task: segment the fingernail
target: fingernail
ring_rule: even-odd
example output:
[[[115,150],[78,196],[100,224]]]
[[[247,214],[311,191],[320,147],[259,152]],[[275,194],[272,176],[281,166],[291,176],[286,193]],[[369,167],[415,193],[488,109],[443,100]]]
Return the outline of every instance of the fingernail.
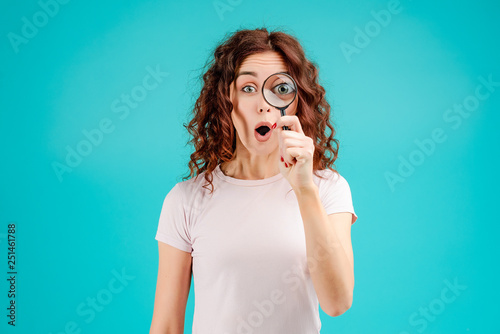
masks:
[[[288,169],[288,165],[285,161],[285,165]]]
[[[282,156],[281,157],[281,161],[284,162],[284,160]]]
[[[275,122],[272,126],[272,129],[275,129],[277,125]]]

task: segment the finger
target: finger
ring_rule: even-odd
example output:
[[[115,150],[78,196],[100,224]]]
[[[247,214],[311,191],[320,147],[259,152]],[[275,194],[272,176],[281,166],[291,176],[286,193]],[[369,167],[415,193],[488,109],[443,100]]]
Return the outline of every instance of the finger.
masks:
[[[294,164],[300,161],[301,162],[305,162],[308,158],[310,156],[306,150],[302,148],[296,147],[291,147],[286,150],[286,151],[288,155],[293,158],[292,159],[293,163],[289,163],[287,162],[289,165]]]
[[[293,131],[283,131],[283,130],[280,132],[283,139],[292,138],[298,139],[300,140],[304,140],[308,137],[303,134]]]
[[[289,115],[285,116],[282,116],[277,122],[277,127],[281,130],[283,130],[283,126],[288,126],[289,130],[302,134],[304,134],[299,120],[297,116],[295,115]]]
[[[301,152],[305,150],[305,149],[306,148],[293,146],[294,147],[290,147],[284,148],[284,156],[283,154],[284,162],[285,162],[289,164],[293,164],[296,163],[297,159],[297,157],[299,154],[303,154]]]
[[[287,163],[288,162],[293,162],[294,160],[292,156],[286,154],[286,150],[289,148],[297,147],[298,148],[305,149],[309,148],[309,143],[307,139],[307,137],[297,134],[300,138],[282,136],[282,145],[280,153],[281,152],[285,152],[285,156],[284,154],[283,156]]]

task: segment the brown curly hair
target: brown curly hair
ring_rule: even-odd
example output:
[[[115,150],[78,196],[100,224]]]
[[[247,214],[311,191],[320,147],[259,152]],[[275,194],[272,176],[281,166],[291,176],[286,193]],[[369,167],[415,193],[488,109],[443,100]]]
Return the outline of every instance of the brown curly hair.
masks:
[[[305,135],[313,139],[315,147],[313,161],[313,168],[315,176],[322,177],[315,171],[329,168],[335,172],[334,163],[338,155],[339,143],[335,137],[335,130],[330,121],[330,106],[325,98],[325,90],[318,82],[318,72],[317,65],[306,58],[302,47],[297,39],[289,34],[282,31],[268,31],[265,27],[252,30],[246,28],[225,36],[213,52],[213,58],[209,59],[203,68],[209,67],[207,71],[198,78],[204,82],[191,114],[192,118],[188,125],[182,124],[193,137],[188,143],[192,143],[196,151],[190,155],[189,169],[190,173],[183,180],[199,175],[206,170],[205,179],[211,187],[213,193],[212,173],[219,163],[231,161],[236,147],[235,129],[230,116],[233,107],[229,97],[230,85],[245,58],[253,54],[269,51],[275,51],[282,56],[290,74],[295,80],[297,84],[297,96],[298,100],[296,117],[298,117]],[[327,126],[330,130],[330,135],[324,134]]]

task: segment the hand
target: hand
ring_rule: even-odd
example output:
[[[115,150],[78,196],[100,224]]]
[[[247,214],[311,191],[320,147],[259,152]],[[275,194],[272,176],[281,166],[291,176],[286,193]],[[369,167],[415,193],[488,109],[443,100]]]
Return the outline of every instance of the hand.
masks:
[[[279,165],[280,171],[288,181],[295,192],[311,188],[315,186],[313,179],[313,169],[314,145],[313,139],[305,135],[303,131],[298,117],[294,115],[287,115],[279,118],[276,127],[278,131],[280,160]],[[288,126],[289,130],[283,130],[282,126]],[[285,160],[281,162],[281,156]]]

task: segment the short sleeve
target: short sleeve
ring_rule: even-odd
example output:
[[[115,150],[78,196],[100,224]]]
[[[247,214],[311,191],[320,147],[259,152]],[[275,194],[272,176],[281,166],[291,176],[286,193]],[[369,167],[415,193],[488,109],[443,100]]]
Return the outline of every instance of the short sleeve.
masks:
[[[185,210],[185,204],[183,200],[184,196],[183,191],[178,182],[165,197],[161,211],[156,235],[155,239],[170,245],[183,251],[192,253],[192,250],[190,236],[187,219],[188,215]]]
[[[319,185],[320,196],[327,215],[343,212],[349,212],[353,214],[351,225],[357,220],[357,216],[354,210],[350,188],[348,183],[345,178],[338,173],[328,169],[324,175],[325,179],[320,179],[320,187]]]

